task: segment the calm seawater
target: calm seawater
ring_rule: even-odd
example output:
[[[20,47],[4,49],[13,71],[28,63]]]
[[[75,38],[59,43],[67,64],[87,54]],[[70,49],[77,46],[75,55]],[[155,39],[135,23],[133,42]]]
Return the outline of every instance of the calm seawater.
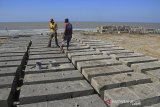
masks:
[[[49,32],[49,22],[0,22],[0,36],[9,35],[7,34],[11,35],[24,34],[39,32]],[[76,29],[84,30],[85,29],[94,29],[99,26],[108,25],[122,25],[137,26],[141,26],[147,28],[151,28],[160,29],[160,23],[129,23],[125,22],[127,23],[117,22],[70,22],[73,24],[73,28]],[[59,30],[60,31],[62,31],[64,26],[64,23],[62,22],[57,22]]]

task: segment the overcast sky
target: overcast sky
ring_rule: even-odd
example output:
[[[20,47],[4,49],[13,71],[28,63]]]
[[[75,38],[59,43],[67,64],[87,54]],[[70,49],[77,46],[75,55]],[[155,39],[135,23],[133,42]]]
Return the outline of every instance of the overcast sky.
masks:
[[[0,22],[20,22],[41,21],[47,21],[52,17],[57,21],[62,21],[65,19],[63,18],[68,18],[73,21],[95,21],[116,22],[160,22],[160,0],[0,0]]]

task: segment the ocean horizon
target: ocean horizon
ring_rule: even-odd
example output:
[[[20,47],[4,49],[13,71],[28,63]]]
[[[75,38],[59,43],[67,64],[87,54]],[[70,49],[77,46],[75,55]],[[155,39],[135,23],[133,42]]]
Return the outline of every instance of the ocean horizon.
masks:
[[[12,35],[29,34],[42,33],[49,32],[49,22],[0,22],[0,36]],[[160,23],[148,23],[140,22],[142,23],[138,22],[77,22],[73,21],[75,22],[71,22],[73,26],[73,29],[76,30],[90,30],[95,31],[96,29],[96,27],[107,25],[118,25],[135,26],[140,26],[145,28],[149,28],[160,29]],[[64,27],[64,23],[62,22],[56,22],[58,25],[58,30],[59,28],[58,32],[62,32]]]

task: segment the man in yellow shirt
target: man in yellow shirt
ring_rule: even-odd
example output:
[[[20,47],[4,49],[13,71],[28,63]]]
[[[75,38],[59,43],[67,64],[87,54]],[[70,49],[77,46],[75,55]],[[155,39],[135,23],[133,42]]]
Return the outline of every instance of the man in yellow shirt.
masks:
[[[54,21],[52,17],[50,20],[50,25],[49,23],[50,29],[49,40],[48,47],[51,47],[51,42],[53,38],[54,36],[55,38],[55,40],[56,46],[60,46],[58,45],[57,34],[58,26],[57,25]]]

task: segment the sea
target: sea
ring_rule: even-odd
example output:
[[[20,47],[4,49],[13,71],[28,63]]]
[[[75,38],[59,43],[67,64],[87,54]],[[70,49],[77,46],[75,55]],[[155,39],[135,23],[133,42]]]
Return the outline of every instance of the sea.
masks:
[[[22,35],[35,34],[48,33],[49,31],[49,22],[0,22],[0,36],[7,36]],[[73,29],[76,30],[94,31],[96,31],[96,28],[100,26],[109,25],[119,25],[136,26],[140,26],[145,28],[149,28],[160,29],[160,23],[143,23],[127,22],[71,22],[73,26]],[[64,24],[63,22],[57,22],[58,26],[58,32],[63,32]]]

